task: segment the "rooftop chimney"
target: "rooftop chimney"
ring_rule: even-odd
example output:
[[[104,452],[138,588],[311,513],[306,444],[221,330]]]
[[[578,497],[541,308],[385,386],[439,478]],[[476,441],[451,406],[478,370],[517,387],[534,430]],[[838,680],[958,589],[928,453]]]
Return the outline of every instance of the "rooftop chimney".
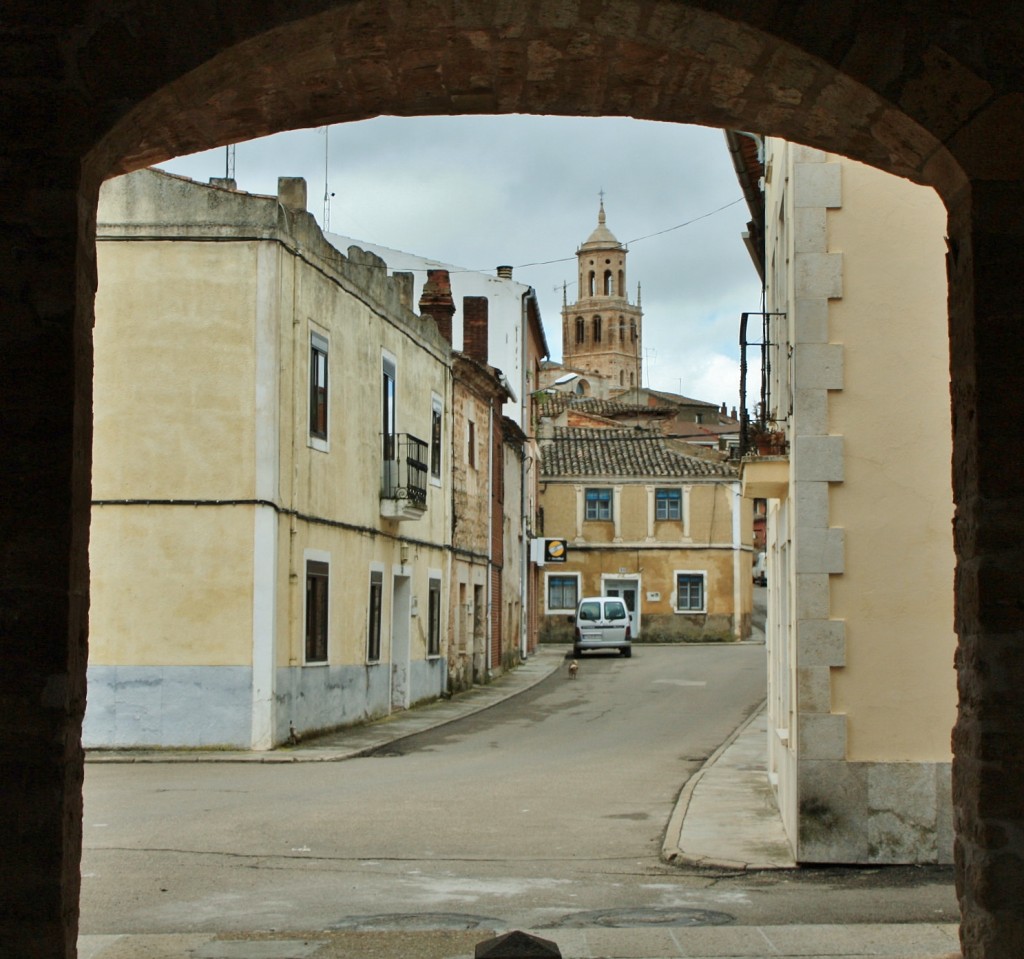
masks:
[[[278,177],[278,200],[287,209],[293,212],[307,212],[307,188],[305,179],[301,177]]]
[[[512,280],[513,276],[513,267],[510,265],[501,265],[497,267],[497,275],[499,278]]]
[[[463,352],[473,359],[485,365],[488,361],[488,298],[483,296],[465,296],[463,300]]]
[[[436,323],[440,332],[448,343],[452,344],[452,320],[455,310],[454,301],[452,295],[449,272],[441,269],[427,271],[427,280],[424,286],[419,303],[420,315],[432,317]]]
[[[397,289],[401,305],[410,310],[414,309],[412,302],[414,287],[414,278],[412,272],[405,272],[395,271],[392,276]]]
[[[209,185],[232,191],[237,191],[237,184],[235,179],[230,177],[211,177],[209,180]]]

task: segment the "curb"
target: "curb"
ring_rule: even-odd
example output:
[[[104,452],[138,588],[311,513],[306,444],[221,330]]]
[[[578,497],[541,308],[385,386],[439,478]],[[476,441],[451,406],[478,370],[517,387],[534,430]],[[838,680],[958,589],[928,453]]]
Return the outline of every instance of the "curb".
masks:
[[[686,815],[694,792],[706,773],[716,764],[724,753],[749,727],[766,707],[767,703],[765,698],[752,711],[714,751],[703,764],[684,784],[677,798],[675,806],[665,830],[660,857],[664,862],[675,865],[684,865],[746,871],[749,867],[744,863],[729,860],[691,857],[681,851],[679,844]]]
[[[313,738],[304,746],[294,747],[280,746],[265,752],[232,749],[190,750],[158,749],[86,750],[85,759],[87,764],[261,763],[274,765],[304,763],[340,762],[369,755],[384,746],[452,723],[491,708],[533,688],[561,668],[565,654],[560,651],[555,655],[535,653],[514,670],[504,674],[494,683],[476,687],[450,700],[434,700],[419,707],[362,724],[343,728],[318,738],[327,740],[334,736],[368,737],[373,741],[353,746],[318,746]],[[537,663],[535,674],[525,678],[519,671],[526,665],[535,663],[539,659],[549,659],[548,663]],[[442,708],[452,707],[432,721],[428,714],[432,707]],[[502,686],[512,686],[506,693]]]

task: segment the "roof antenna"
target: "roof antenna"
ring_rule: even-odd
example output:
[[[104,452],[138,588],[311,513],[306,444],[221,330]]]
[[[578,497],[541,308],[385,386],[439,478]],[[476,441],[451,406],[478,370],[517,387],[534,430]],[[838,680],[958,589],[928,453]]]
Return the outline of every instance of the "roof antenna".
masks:
[[[235,158],[236,144],[228,144],[225,148],[226,152],[225,157],[225,179],[232,180],[235,178]]]
[[[325,138],[324,163],[324,168],[323,227],[324,232],[330,232],[331,226],[330,220],[331,214],[331,199],[335,194],[329,190],[329,133],[330,127],[327,125],[317,132],[322,132]]]

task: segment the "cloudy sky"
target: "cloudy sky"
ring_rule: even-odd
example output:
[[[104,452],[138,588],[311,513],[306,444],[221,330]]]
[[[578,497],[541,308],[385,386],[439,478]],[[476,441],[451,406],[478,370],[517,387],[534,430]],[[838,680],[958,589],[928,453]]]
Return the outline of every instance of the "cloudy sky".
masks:
[[[644,314],[644,384],[732,407],[738,403],[738,314],[760,308],[760,284],[741,240],[748,215],[721,130],[633,120],[510,116],[498,117],[379,118],[317,130],[301,130],[236,145],[235,176],[240,190],[275,195],[278,176],[304,176],[308,182],[309,208],[323,227],[325,170],[330,193],[330,230],[470,269],[492,272],[498,264],[514,265],[514,278],[536,289],[553,359],[560,359],[562,286],[567,283],[570,303],[575,299],[575,251],[596,225],[600,193],[603,189],[608,228],[629,247],[628,280],[632,302],[641,283]],[[162,168],[203,181],[226,174],[224,148],[163,163]]]

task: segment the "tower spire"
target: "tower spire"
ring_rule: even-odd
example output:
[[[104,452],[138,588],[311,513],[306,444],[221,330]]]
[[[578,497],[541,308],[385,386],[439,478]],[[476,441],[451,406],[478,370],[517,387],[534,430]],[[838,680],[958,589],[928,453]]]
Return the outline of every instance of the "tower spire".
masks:
[[[594,395],[606,397],[612,392],[638,386],[640,377],[636,359],[642,340],[642,311],[639,304],[629,303],[627,289],[627,249],[607,227],[604,203],[605,190],[599,190],[598,222],[595,228],[577,250],[578,292],[575,302],[569,304],[565,285],[563,289],[562,319],[563,325],[563,363],[565,367],[589,371]]]

